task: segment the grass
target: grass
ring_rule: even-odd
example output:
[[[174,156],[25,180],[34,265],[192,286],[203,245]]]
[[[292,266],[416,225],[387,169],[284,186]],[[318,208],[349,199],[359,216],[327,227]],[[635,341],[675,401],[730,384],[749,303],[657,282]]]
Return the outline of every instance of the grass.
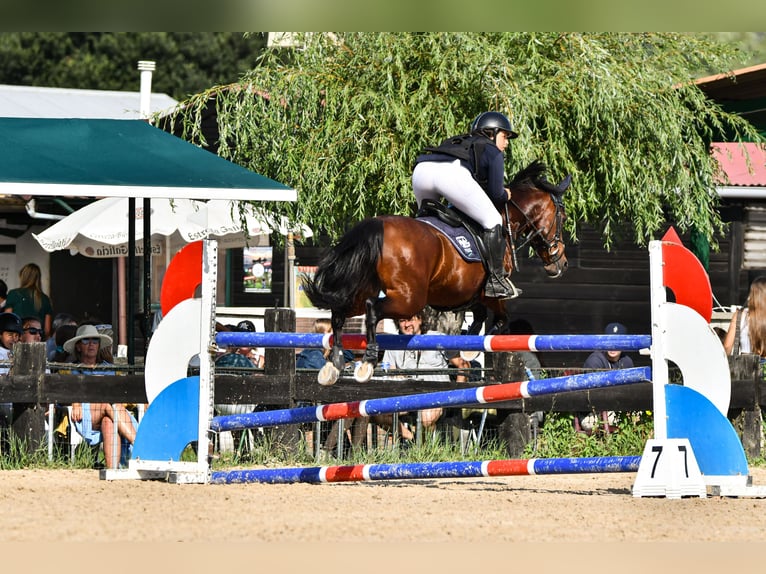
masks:
[[[551,413],[547,415],[536,444],[529,444],[524,452],[525,457],[550,458],[642,455],[646,440],[652,437],[653,423],[650,413],[617,413],[619,431],[609,434],[602,432],[603,428],[597,427],[590,436],[577,432],[574,427],[574,415],[566,413]]]
[[[487,431],[481,445],[471,442],[464,452],[455,437],[440,433],[406,449],[381,448],[349,450],[341,460],[332,457],[318,464],[305,437],[289,445],[275,439],[273,432],[255,433],[257,439],[249,452],[235,451],[216,454],[212,462],[213,471],[246,466],[264,466],[268,467],[397,463],[402,462],[434,462],[508,459],[508,453],[504,443]],[[572,413],[548,413],[535,441],[527,445],[521,458],[551,458],[641,455],[646,441],[653,435],[652,413],[618,413],[619,432],[608,434],[596,431],[590,436],[575,431]],[[90,469],[103,464],[103,452],[81,444],[75,454],[75,461],[70,461],[67,445],[55,450],[53,460],[48,459],[47,445],[43,444],[31,452],[24,440],[12,434],[1,444],[0,470],[45,468]],[[181,455],[181,460],[195,461],[197,456],[190,446]],[[766,456],[748,460],[749,466],[766,466]]]

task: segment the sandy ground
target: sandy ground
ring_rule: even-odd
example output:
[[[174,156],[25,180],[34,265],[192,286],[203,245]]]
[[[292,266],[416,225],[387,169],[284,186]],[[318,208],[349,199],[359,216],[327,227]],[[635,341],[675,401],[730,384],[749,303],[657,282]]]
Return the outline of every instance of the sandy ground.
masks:
[[[179,485],[156,481],[101,481],[96,470],[24,470],[0,472],[0,533],[4,542],[215,542],[348,544],[353,543],[466,543],[673,542],[733,542],[754,543],[766,540],[766,499],[720,498],[668,500],[663,498],[632,498],[631,489],[636,474],[615,474],[392,481],[371,483],[264,485]],[[766,469],[755,468],[751,471],[755,485],[766,485]]]

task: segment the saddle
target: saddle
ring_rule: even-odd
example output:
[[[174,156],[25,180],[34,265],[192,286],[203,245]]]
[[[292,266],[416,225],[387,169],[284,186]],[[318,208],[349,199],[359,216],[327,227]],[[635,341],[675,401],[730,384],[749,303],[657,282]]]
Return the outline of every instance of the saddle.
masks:
[[[477,247],[482,262],[487,268],[488,253],[487,248],[482,239],[483,228],[470,218],[459,210],[454,207],[435,200],[428,199],[424,199],[416,215],[416,218],[434,218],[446,225],[453,228],[461,228],[467,230]]]

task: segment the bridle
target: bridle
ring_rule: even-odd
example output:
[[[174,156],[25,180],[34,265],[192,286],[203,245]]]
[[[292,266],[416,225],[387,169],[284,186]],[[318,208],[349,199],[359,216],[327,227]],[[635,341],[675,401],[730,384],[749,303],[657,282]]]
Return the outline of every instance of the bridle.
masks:
[[[518,271],[518,252],[530,244],[538,251],[543,248],[550,258],[546,264],[554,265],[563,257],[563,251],[559,247],[562,243],[562,236],[564,209],[563,201],[560,196],[552,192],[548,191],[555,208],[555,228],[552,240],[548,240],[544,233],[546,229],[537,226],[512,198],[504,205],[507,230],[513,262],[513,268]],[[525,221],[521,223],[515,231],[512,229],[509,204],[515,208],[523,217]]]

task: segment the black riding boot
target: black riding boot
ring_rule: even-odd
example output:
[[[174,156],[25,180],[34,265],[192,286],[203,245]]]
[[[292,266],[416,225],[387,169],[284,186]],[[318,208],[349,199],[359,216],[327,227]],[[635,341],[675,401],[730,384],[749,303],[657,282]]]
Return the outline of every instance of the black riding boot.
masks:
[[[511,299],[517,297],[521,294],[521,290],[514,286],[504,266],[504,259],[506,247],[506,242],[501,224],[489,229],[483,231],[482,237],[488,252],[488,258],[487,262],[488,270],[488,277],[485,286],[485,296],[493,298],[506,299]]]

